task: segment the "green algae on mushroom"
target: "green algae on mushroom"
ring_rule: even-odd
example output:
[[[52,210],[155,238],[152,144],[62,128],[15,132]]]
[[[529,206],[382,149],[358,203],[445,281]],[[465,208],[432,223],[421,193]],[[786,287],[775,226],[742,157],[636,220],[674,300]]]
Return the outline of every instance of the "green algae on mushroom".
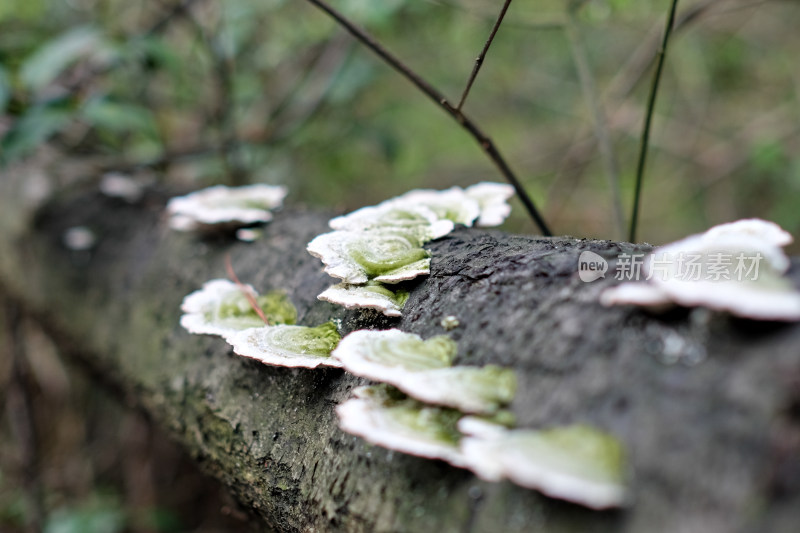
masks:
[[[181,324],[189,333],[215,335],[226,337],[242,330],[263,326],[264,322],[252,307],[250,301],[242,291],[247,291],[253,297],[271,325],[285,324],[290,325],[295,323],[297,316],[297,310],[283,291],[273,291],[260,296],[251,285],[239,286],[227,279],[214,279],[205,283],[201,289],[185,296],[181,308],[184,313],[180,320]]]
[[[407,333],[397,329],[387,330],[360,330],[352,332],[343,339],[333,355],[347,364],[353,373],[381,381],[383,377],[373,377],[367,373],[391,373],[395,371],[419,371],[451,367],[456,355],[457,344],[446,336],[439,336],[426,340],[415,334]]]
[[[238,187],[214,186],[179,197],[172,198],[167,205],[167,211],[170,216],[170,227],[179,231],[213,231],[219,229],[232,229],[253,224],[267,222],[272,219],[272,210],[280,207],[287,193],[286,187],[261,184]]]
[[[461,450],[469,468],[485,479],[491,481],[507,478],[521,486],[538,490],[551,497],[567,500],[595,509],[601,509],[624,506],[629,502],[629,495],[625,480],[626,472],[624,448],[614,436],[585,425],[573,425],[543,430],[517,430],[501,431],[494,435],[466,436],[461,440]]]
[[[512,401],[516,391],[516,379],[512,370],[491,365],[484,367],[451,366],[456,353],[456,344],[446,336],[434,337],[425,341],[416,335],[393,329],[381,331],[362,330],[351,333],[342,340],[332,355],[342,361],[346,370],[354,374],[393,385],[411,397],[428,403],[452,407],[468,413],[493,413]]]
[[[401,289],[392,290],[377,282],[369,282],[363,285],[338,284],[330,287],[318,295],[318,299],[343,306],[348,309],[360,308],[375,309],[390,317],[398,317],[402,315],[402,309],[409,297],[408,291]]]
[[[401,452],[422,457],[444,460],[456,466],[464,466],[464,461],[458,445],[461,436],[457,428],[457,421],[464,415],[457,410],[430,406],[407,397],[392,387],[385,385],[378,385],[357,388],[354,392],[354,397],[336,407],[340,428],[344,431],[361,437],[370,443]]]
[[[314,368],[321,366],[341,367],[341,363],[330,356],[331,351],[335,348],[341,338],[334,323],[329,322],[316,327],[282,325],[253,328],[239,332],[227,338],[228,343],[232,345],[233,351],[239,355],[257,360],[263,363],[276,366]]]
[[[429,253],[421,247],[421,242],[412,234],[396,229],[365,232],[335,231],[317,236],[309,243],[307,248],[310,254],[321,259],[325,266],[325,272],[350,284],[363,284],[370,280],[384,276],[397,281],[412,279],[417,276],[429,274]]]

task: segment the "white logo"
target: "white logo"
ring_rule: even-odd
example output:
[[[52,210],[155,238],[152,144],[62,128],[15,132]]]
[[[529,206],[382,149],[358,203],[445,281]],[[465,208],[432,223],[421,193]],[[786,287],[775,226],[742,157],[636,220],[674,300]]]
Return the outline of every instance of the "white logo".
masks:
[[[608,269],[608,262],[601,256],[591,251],[583,251],[579,257],[578,268],[578,272],[580,279],[584,282],[591,282],[604,277]]]

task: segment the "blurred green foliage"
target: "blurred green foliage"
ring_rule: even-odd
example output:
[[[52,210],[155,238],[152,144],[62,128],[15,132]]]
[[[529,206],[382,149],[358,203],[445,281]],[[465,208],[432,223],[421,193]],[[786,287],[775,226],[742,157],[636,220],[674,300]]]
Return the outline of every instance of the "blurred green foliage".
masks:
[[[46,139],[70,153],[100,157],[108,170],[156,169],[164,180],[183,186],[259,181],[289,184],[293,201],[343,210],[375,202],[414,187],[439,187],[502,179],[471,138],[410,85],[307,2],[283,0],[215,0],[140,2],[117,0],[40,0],[4,3],[0,13],[0,157],[5,164],[33,155]],[[644,192],[641,237],[656,243],[669,240],[723,221],[746,216],[769,217],[798,233],[798,98],[800,83],[793,51],[800,45],[800,5],[791,2],[699,1],[680,4],[684,15],[697,11],[674,35],[657,108]],[[567,0],[513,3],[466,105],[465,109],[493,138],[558,233],[612,238],[611,197],[563,24]],[[651,70],[649,66],[663,23],[667,3],[650,0],[594,0],[581,4],[578,20],[619,166],[623,201],[629,210],[638,139]],[[452,100],[457,100],[500,6],[489,0],[332,0],[332,4],[370,32]],[[533,229],[519,205],[507,228],[522,231]]]

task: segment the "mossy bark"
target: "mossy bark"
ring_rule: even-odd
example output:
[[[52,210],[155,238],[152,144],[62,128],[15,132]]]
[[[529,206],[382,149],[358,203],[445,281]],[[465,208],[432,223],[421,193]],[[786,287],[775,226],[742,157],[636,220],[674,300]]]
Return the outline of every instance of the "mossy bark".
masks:
[[[658,318],[630,308],[601,308],[596,295],[612,278],[584,284],[575,274],[579,252],[590,249],[610,259],[633,245],[566,238],[545,239],[463,228],[428,245],[433,257],[430,278],[409,284],[411,296],[402,319],[387,319],[372,311],[346,311],[315,299],[330,282],[318,260],[305,253],[305,243],[326,229],[327,215],[288,209],[267,226],[265,238],[250,245],[223,238],[205,240],[168,230],[163,217],[164,196],[153,193],[134,206],[93,194],[75,194],[44,206],[32,219],[19,209],[19,180],[6,176],[0,188],[5,219],[0,229],[0,288],[41,320],[101,375],[168,430],[209,473],[223,481],[239,499],[278,531],[594,531],[795,531],[800,518],[800,443],[800,326],[741,321],[717,314],[678,312]],[[229,253],[240,278],[262,290],[285,289],[299,310],[299,324],[312,325],[340,318],[344,330],[394,326],[426,336],[448,333],[459,344],[459,363],[505,365],[515,368],[521,385],[513,409],[523,427],[542,427],[577,422],[593,424],[618,436],[628,451],[634,504],[627,510],[597,512],[548,498],[508,483],[482,483],[467,471],[371,446],[338,430],[334,408],[362,381],[336,369],[305,370],[269,367],[234,355],[221,339],[186,334],[178,325],[180,300],[210,278],[225,277],[224,256]],[[70,251],[61,244],[65,229],[78,225],[92,228],[99,240],[91,251]],[[452,314],[460,326],[447,333],[439,322]]]

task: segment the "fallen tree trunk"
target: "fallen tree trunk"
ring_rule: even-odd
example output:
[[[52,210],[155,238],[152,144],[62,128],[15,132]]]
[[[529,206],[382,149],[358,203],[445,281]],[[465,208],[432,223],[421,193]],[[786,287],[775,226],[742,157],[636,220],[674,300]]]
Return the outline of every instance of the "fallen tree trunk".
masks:
[[[0,288],[58,335],[78,348],[87,364],[144,409],[188,450],[207,472],[223,481],[241,501],[279,531],[337,530],[344,531],[795,531],[800,517],[800,326],[747,322],[716,314],[680,312],[657,318],[629,308],[602,309],[596,295],[611,279],[583,284],[575,274],[579,252],[590,249],[610,259],[633,245],[566,238],[545,239],[463,229],[428,245],[433,257],[430,278],[415,285],[402,319],[390,320],[370,311],[347,311],[315,299],[331,281],[304,248],[312,237],[326,230],[327,215],[288,209],[267,226],[265,238],[253,244],[199,239],[167,230],[163,217],[164,197],[152,193],[135,207],[94,193],[69,195],[40,209],[35,218],[25,217],[20,205],[22,179],[6,175],[1,186],[4,219],[0,231]],[[522,428],[586,422],[612,432],[625,444],[631,465],[634,502],[627,510],[598,512],[551,499],[508,483],[484,483],[467,471],[371,446],[338,430],[334,408],[362,381],[336,369],[298,370],[270,367],[236,356],[217,338],[189,335],[178,326],[180,300],[210,278],[225,277],[223,257],[229,252],[240,278],[261,290],[286,289],[299,312],[299,324],[313,325],[338,317],[344,330],[395,326],[427,337],[443,333],[441,318],[456,315],[461,325],[449,334],[459,343],[459,363],[504,365],[515,368],[521,386],[513,407]],[[61,241],[66,228],[91,227],[99,241],[90,251],[69,251]]]

